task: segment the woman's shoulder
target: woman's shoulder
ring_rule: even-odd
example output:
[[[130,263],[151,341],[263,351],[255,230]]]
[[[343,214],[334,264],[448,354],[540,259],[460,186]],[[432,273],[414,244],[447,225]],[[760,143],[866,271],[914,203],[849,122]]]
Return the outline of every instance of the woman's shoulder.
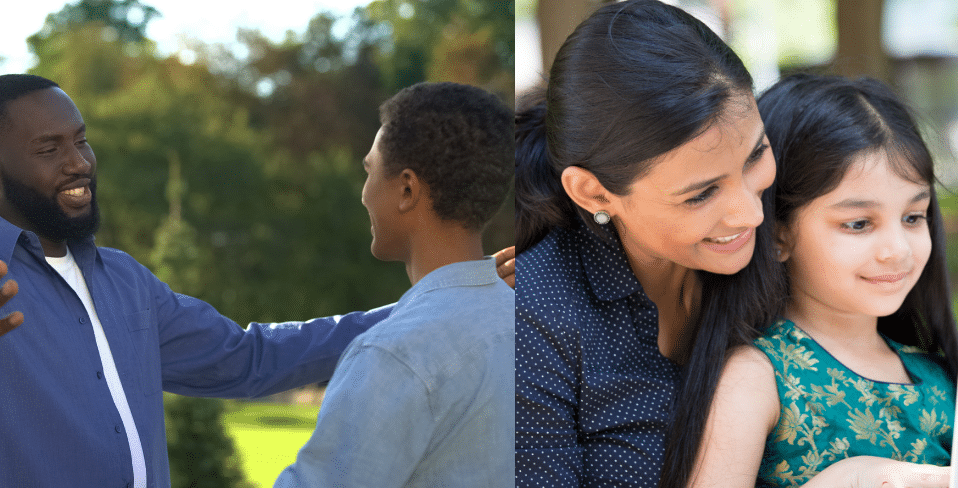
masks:
[[[516,259],[516,295],[517,303],[528,298],[547,296],[567,296],[576,294],[583,289],[587,279],[573,233],[568,229],[556,228],[534,246],[520,253]]]

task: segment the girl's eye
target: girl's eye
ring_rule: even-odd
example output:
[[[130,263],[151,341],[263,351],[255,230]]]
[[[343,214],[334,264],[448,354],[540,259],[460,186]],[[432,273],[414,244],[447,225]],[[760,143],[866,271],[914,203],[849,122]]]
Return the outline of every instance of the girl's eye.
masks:
[[[870,226],[870,221],[866,219],[861,219],[853,221],[842,223],[841,226],[843,229],[848,230],[854,232],[861,232],[867,230]]]
[[[915,226],[920,225],[926,220],[927,220],[927,216],[923,213],[912,214],[906,215],[902,220],[907,224]]]
[[[713,196],[718,189],[718,187],[713,185],[695,196],[685,201],[685,203],[689,205],[694,206],[701,204],[708,200],[712,196]]]

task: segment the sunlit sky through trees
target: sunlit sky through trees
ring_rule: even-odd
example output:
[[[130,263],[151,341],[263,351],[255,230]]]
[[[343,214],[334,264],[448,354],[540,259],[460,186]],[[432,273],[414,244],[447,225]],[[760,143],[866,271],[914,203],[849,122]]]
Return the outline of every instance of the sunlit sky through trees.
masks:
[[[142,2],[155,8],[163,15],[149,22],[146,35],[156,43],[160,55],[174,54],[182,49],[184,36],[210,44],[217,43],[226,45],[243,57],[243,48],[236,38],[237,28],[259,29],[265,36],[276,42],[282,41],[289,30],[300,35],[305,31],[310,19],[320,12],[327,11],[343,18],[342,25],[336,29],[345,34],[349,27],[349,17],[355,7],[367,5],[371,0],[276,0],[269,2],[246,0],[170,0],[152,1],[146,0]],[[0,73],[20,73],[30,69],[36,61],[29,51],[26,39],[40,30],[47,15],[57,12],[68,3],[61,0],[30,0],[5,6],[3,27],[0,31]]]

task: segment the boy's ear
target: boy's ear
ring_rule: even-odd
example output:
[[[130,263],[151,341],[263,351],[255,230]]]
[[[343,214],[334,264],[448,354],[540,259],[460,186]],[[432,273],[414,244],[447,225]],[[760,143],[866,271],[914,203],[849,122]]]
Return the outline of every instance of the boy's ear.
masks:
[[[561,178],[562,184],[566,192],[575,203],[589,213],[594,214],[601,210],[614,217],[614,211],[612,203],[612,195],[598,180],[593,173],[583,168],[575,166],[569,166],[562,171]]]
[[[397,177],[399,184],[400,195],[398,209],[400,213],[405,213],[415,208],[418,204],[423,192],[423,184],[413,170],[406,168]]]
[[[788,229],[782,226],[776,226],[775,232],[774,245],[777,260],[783,263],[787,261],[790,257],[791,252],[793,248],[794,239]]]

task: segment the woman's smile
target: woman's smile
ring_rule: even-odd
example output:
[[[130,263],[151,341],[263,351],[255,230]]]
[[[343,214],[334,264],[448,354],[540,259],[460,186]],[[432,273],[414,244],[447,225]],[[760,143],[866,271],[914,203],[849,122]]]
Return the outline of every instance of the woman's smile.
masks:
[[[750,241],[754,232],[754,228],[750,228],[735,235],[725,237],[709,238],[703,239],[705,246],[714,252],[723,253],[732,253],[739,250]]]

